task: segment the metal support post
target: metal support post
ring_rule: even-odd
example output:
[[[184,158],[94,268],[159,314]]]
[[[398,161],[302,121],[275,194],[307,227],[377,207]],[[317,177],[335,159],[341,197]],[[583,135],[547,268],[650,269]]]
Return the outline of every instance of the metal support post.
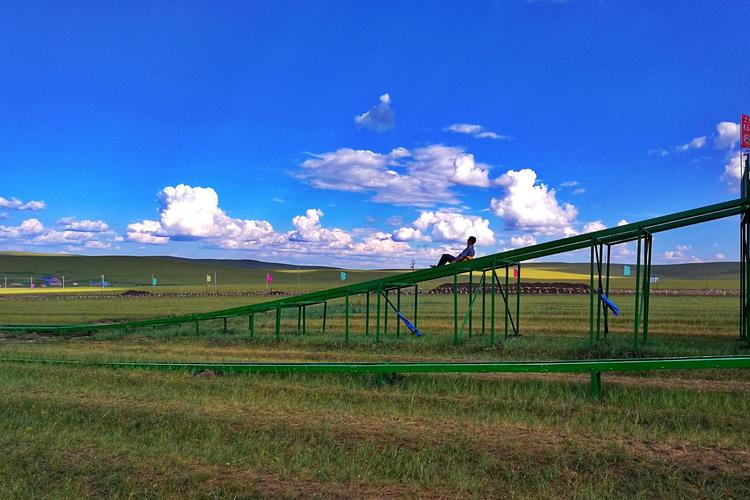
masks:
[[[457,270],[454,270],[453,281],[453,302],[454,324],[454,345],[457,345],[459,341],[458,336],[458,281],[458,277]]]
[[[250,337],[253,338],[254,336],[254,314],[250,314],[248,317],[248,326]]]
[[[472,296],[473,298],[473,271],[469,269],[469,275],[468,298],[469,307],[468,318],[468,335],[471,339],[472,335],[472,323],[473,311],[471,306],[473,303]]]
[[[389,291],[387,288],[384,292],[384,297],[385,301],[384,308],[383,314],[384,313],[383,333],[386,337],[388,333],[388,312],[389,310],[387,305],[388,299]]]
[[[635,282],[635,301],[634,324],[633,351],[637,350],[638,346],[638,337],[640,318],[640,274],[641,258],[642,236],[642,229],[639,228],[637,243],[637,258]]]
[[[413,323],[416,329],[417,327],[418,329],[418,293],[419,293],[417,284],[415,284],[414,287],[414,314]]]
[[[322,329],[322,335],[325,335],[326,331],[327,313],[327,302],[326,300],[323,304],[323,308]]]
[[[347,293],[345,297],[345,342],[349,343],[349,294]]]
[[[484,269],[482,276],[482,315],[481,330],[483,336],[486,332],[485,328],[486,320],[486,276],[487,272]]]
[[[370,316],[370,292],[369,289],[366,293],[365,322],[365,336],[369,336]]]
[[[281,308],[277,308],[276,311],[275,329],[275,333],[276,339],[280,339],[281,318]]]
[[[589,346],[593,348],[594,342],[594,273],[595,243],[592,239],[590,250],[590,278],[589,285],[590,283],[589,302]]]
[[[645,245],[644,252],[644,275],[643,290],[642,305],[643,303],[642,321],[643,325],[642,330],[643,343],[646,343],[648,337],[649,315],[650,292],[652,249],[652,242],[653,238],[651,234],[647,234],[644,240]]]
[[[301,330],[302,312],[302,306],[298,306],[298,310],[297,327],[297,335],[299,335]]]
[[[603,292],[602,267],[603,262],[603,244],[599,243],[597,253],[596,251],[597,269],[598,280],[597,285],[597,294],[596,307],[597,311],[596,332],[596,341],[601,340],[601,331],[602,309],[605,308],[601,299],[601,295]]]
[[[380,342],[380,333],[381,299],[381,292],[378,286],[377,292],[376,315],[376,342]]]
[[[306,305],[303,305],[302,308],[302,335],[305,335],[306,333]]]
[[[397,309],[400,313],[401,309],[401,287],[397,287]],[[398,338],[400,335],[400,330],[401,320],[400,322],[397,316],[396,319],[396,334]]]
[[[490,336],[490,345],[494,347],[495,339],[495,320],[496,312],[495,314],[496,303],[495,282],[497,278],[495,266],[493,261],[492,269],[491,286],[491,297]]]
[[[600,400],[602,395],[602,390],[601,371],[591,371],[591,395],[594,400]]]
[[[504,300],[505,329],[504,336],[506,340],[509,335],[509,320],[510,316],[509,303],[509,266],[510,265],[506,264],[505,269],[505,286],[504,290],[500,290]]]
[[[747,208],[740,216],[740,324],[740,340],[747,340],[750,335],[750,306],[748,298],[748,294],[750,287],[750,208]],[[741,158],[742,163],[744,159],[744,167],[742,171],[741,192],[741,197],[746,200],[750,193],[750,153]]]
[[[611,250],[611,245],[607,244],[607,255],[606,274],[605,289],[605,293],[609,298],[610,282],[610,272]],[[608,323],[608,308],[604,307],[603,309],[604,313],[604,338],[607,338],[609,332]]]
[[[515,335],[518,336],[520,335],[520,308],[521,286],[521,266],[520,261],[517,265],[517,273],[516,296],[516,308],[515,331]]]

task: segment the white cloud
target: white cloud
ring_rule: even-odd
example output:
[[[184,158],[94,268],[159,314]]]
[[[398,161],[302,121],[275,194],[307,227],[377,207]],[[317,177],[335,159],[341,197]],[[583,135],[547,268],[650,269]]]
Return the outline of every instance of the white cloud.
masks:
[[[583,233],[589,233],[607,229],[607,226],[603,224],[602,220],[597,220],[591,222],[584,225],[583,229]]]
[[[719,261],[723,261],[726,260],[726,255],[722,253],[717,253],[714,255],[714,259]]]
[[[511,245],[515,248],[529,246],[537,244],[537,240],[532,235],[526,234],[518,236],[511,238]]]
[[[78,220],[74,217],[66,217],[58,220],[56,223],[64,229],[69,231],[86,232],[103,232],[108,230],[109,226],[104,221],[100,220],[93,221],[91,220]]]
[[[36,236],[44,232],[44,226],[37,218],[24,220],[19,226],[4,226],[0,225],[0,238],[5,239],[16,239]]]
[[[629,222],[625,219],[620,219],[622,220],[618,221],[617,226],[623,226],[629,224]]]
[[[430,206],[439,203],[457,204],[458,200],[451,187],[457,185],[489,187],[489,166],[476,162],[473,155],[465,152],[462,148],[439,145],[432,145],[410,151],[404,148],[397,148],[384,155],[367,150],[355,150],[347,148],[314,156],[301,164],[302,170],[297,176],[317,188],[343,191],[372,193],[372,201],[401,205]]]
[[[503,219],[508,228],[529,230],[537,234],[558,234],[569,236],[576,234],[572,226],[578,214],[576,207],[568,203],[558,204],[555,190],[548,188],[544,183],[536,184],[537,174],[531,169],[523,169],[519,171],[510,170],[498,179],[497,183],[505,188],[505,196],[501,198],[491,198],[491,208],[494,214]]]
[[[469,216],[445,210],[421,212],[420,217],[413,222],[411,227],[403,227],[394,232],[394,239],[401,241],[426,241],[449,242],[461,242],[471,236],[476,236],[478,245],[490,245],[495,243],[494,233],[489,227],[489,220],[476,216]]]
[[[470,135],[474,136],[476,138],[485,138],[497,140],[507,140],[512,139],[512,137],[484,129],[481,125],[464,123],[458,123],[448,126],[443,130],[446,131]]]
[[[703,148],[707,141],[707,136],[701,136],[693,139],[687,143],[675,146],[670,149],[665,149],[661,148],[652,150],[649,151],[649,155],[664,157],[669,155],[672,153],[682,153],[691,150],[697,150]]]
[[[724,167],[724,171],[720,179],[725,182],[735,189],[740,188],[738,183],[741,179],[742,175],[742,170],[740,156],[737,154],[732,154],[728,159],[728,163]]]
[[[572,191],[573,196],[574,195],[578,195],[582,194],[586,192],[586,189],[584,188],[578,188]]]
[[[692,248],[690,245],[677,245],[674,250],[669,250],[664,252],[663,256],[663,260],[674,263],[684,263],[693,262],[698,263],[703,261],[699,258],[689,253]]]
[[[331,229],[322,227],[320,223],[320,218],[325,214],[319,209],[308,209],[304,215],[295,216],[292,221],[295,228],[288,236],[289,240],[294,241],[323,244],[336,248],[345,246],[350,244],[352,240],[351,236],[347,233],[337,228]]]
[[[706,136],[701,136],[693,139],[689,142],[675,147],[676,151],[681,152],[687,151],[692,149],[693,150],[700,149],[704,147],[706,143]]]
[[[385,93],[379,97],[379,103],[366,112],[359,115],[355,116],[354,120],[357,125],[362,128],[366,128],[378,132],[384,132],[394,127],[395,123],[395,114],[390,106],[391,100],[389,93]]]
[[[577,181],[565,181],[567,182],[562,182],[560,185],[560,187],[575,187],[579,185],[579,182]]]
[[[43,210],[46,206],[45,201],[37,201],[33,200],[26,202],[24,202],[14,197],[7,199],[3,197],[0,197],[0,208],[3,208],[21,211],[36,211]]]
[[[238,243],[267,244],[273,242],[278,236],[268,221],[231,218],[218,205],[218,195],[213,188],[194,187],[182,184],[177,186],[166,186],[159,194],[161,209],[159,221],[146,220],[128,225],[127,234],[129,239],[140,243],[159,244],[167,243],[171,239],[209,239],[225,242],[229,245]]]
[[[733,149],[739,141],[740,137],[740,127],[738,123],[730,122],[721,122],[716,125],[717,134],[714,138],[714,146],[719,149]]]
[[[80,227],[74,230],[65,229],[61,231],[45,227],[42,222],[35,218],[24,220],[19,226],[0,226],[0,239],[13,241],[18,243],[32,245],[69,245],[73,248],[83,246],[90,248],[108,248],[112,242],[123,240],[115,232],[108,229],[98,230],[101,226],[97,224],[95,230],[85,230]],[[106,223],[97,220],[102,224],[106,227]]]
[[[402,227],[395,231],[394,230],[393,236],[396,241],[422,241],[427,242],[431,241],[431,238],[423,233],[420,229],[417,229],[413,227]]]
[[[395,241],[391,235],[383,232],[377,232],[368,236],[361,242],[355,243],[352,247],[350,253],[357,254],[376,254],[381,255],[386,254],[400,254],[411,250],[410,246],[404,242]]]

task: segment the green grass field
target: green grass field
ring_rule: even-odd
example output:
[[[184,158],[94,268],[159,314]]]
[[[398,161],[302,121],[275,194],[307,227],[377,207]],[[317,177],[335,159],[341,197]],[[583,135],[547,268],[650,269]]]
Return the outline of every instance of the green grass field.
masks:
[[[186,373],[3,363],[0,373],[0,498],[49,498],[89,496],[194,498],[217,497],[502,497],[582,497],[745,498],[750,485],[750,372],[738,370],[718,370],[604,374],[604,400],[591,401],[588,377],[561,374],[417,375],[390,377],[381,385],[367,375],[228,375],[202,378]],[[749,353],[748,348],[737,340],[738,298],[729,297],[651,297],[651,340],[634,353],[631,347],[633,296],[615,296],[624,316],[612,320],[610,337],[593,348],[588,348],[588,296],[522,296],[521,337],[503,339],[502,309],[498,307],[496,346],[490,346],[488,318],[483,332],[479,306],[472,318],[472,332],[464,331],[459,347],[453,345],[451,296],[421,296],[419,324],[425,337],[398,335],[393,314],[379,344],[364,334],[363,300],[353,298],[350,343],[343,342],[343,304],[331,302],[326,335],[321,334],[322,308],[309,307],[305,335],[297,332],[297,311],[285,311],[282,340],[273,338],[273,314],[257,316],[255,336],[249,336],[247,318],[230,318],[226,334],[221,320],[203,322],[199,336],[192,325],[66,336],[0,335],[0,357],[134,361],[306,361],[507,360]],[[219,309],[267,299],[261,296],[168,296],[137,298],[109,298],[94,296],[16,297],[0,300],[2,323],[71,323],[83,321],[141,319]],[[413,297],[405,294],[403,310],[409,317]],[[326,280],[310,286],[329,286]]]

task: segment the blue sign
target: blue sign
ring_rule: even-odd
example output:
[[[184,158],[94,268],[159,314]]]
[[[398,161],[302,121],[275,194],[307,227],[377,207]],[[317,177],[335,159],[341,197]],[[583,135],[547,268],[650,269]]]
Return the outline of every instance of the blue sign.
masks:
[[[152,277],[152,286],[157,286],[157,279],[156,277]]]
[[[340,279],[341,281],[345,281],[347,277],[346,272],[341,272],[340,275]]]
[[[624,276],[631,276],[631,267],[628,265],[624,265]]]

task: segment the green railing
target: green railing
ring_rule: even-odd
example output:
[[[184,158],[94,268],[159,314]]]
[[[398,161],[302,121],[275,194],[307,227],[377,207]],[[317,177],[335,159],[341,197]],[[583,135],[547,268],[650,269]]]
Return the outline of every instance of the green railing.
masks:
[[[310,363],[242,362],[120,362],[15,358],[0,358],[0,362],[9,363],[36,364],[77,367],[136,369],[198,372],[209,370],[221,373],[304,373],[313,374],[332,373],[373,374],[380,375],[392,373],[418,373],[422,374],[437,373],[589,373],[591,377],[591,394],[595,399],[600,397],[602,392],[602,372],[609,372],[700,369],[750,369],[750,356],[704,356],[700,357],[683,357],[583,360],[492,362],[436,362]]]

